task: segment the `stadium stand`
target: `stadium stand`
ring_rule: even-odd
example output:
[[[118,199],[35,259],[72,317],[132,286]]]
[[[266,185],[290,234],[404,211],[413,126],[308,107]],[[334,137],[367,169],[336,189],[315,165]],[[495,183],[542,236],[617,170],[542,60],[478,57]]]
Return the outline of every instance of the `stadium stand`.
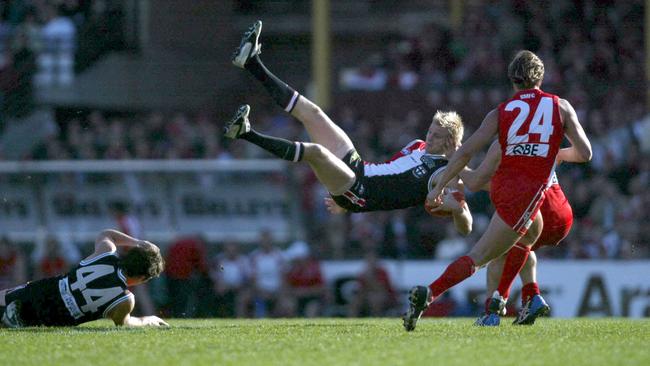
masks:
[[[650,189],[650,119],[648,115],[644,61],[642,1],[555,2],[552,9],[537,1],[468,1],[459,26],[445,21],[442,7],[432,9],[432,17],[415,16],[427,2],[417,1],[402,9],[395,24],[381,28],[398,1],[378,1],[347,1],[332,10],[337,14],[349,14],[336,19],[332,26],[342,50],[334,55],[335,86],[333,106],[327,111],[352,138],[365,160],[383,161],[414,138],[422,138],[435,110],[457,110],[465,120],[468,136],[480,123],[480,118],[511,92],[504,76],[509,57],[522,47],[537,52],[546,63],[545,90],[565,96],[573,104],[593,144],[594,156],[590,165],[560,165],[558,177],[574,209],[575,222],[572,232],[559,247],[540,252],[538,256],[560,259],[650,259]],[[5,161],[211,159],[222,161],[270,158],[265,152],[237,142],[227,143],[221,136],[221,125],[235,107],[229,95],[217,103],[172,110],[153,106],[97,108],[90,105],[67,105],[52,109],[54,118],[39,134],[18,157],[6,150],[12,138],[2,138],[0,158]],[[75,76],[86,75],[113,51],[130,49],[124,9],[107,1],[10,1],[1,3],[0,42],[0,87],[2,104],[0,126],[9,131],[8,125],[48,106],[39,97],[42,90],[73,84]],[[309,170],[298,166],[292,171],[301,197],[300,214],[311,251],[310,260],[364,258],[368,252],[395,259],[433,259],[437,253],[460,253],[479,237],[492,210],[485,192],[466,195],[475,217],[473,233],[468,238],[446,235],[444,219],[432,218],[420,208],[337,217],[329,215],[321,201],[326,193]],[[291,81],[299,90],[308,90],[308,56],[287,44],[293,42],[306,49],[310,22],[303,17],[304,1],[231,1],[236,23],[223,38],[229,40],[262,12],[278,23],[264,40],[270,63],[277,64],[284,56],[289,62],[281,70],[282,75],[292,75],[292,67],[300,70]],[[214,266],[202,271],[216,283],[214,297],[227,297],[236,309],[215,309],[213,315],[255,315],[255,290],[242,285],[255,277],[251,269],[242,270],[235,278],[224,278]],[[247,102],[261,106],[254,111],[256,129],[295,140],[306,137],[300,125],[271,105],[262,93],[251,93],[251,88],[242,86],[234,91],[249,94]],[[232,239],[207,243],[214,263],[224,262],[223,247],[234,245]],[[371,14],[364,28],[353,23],[355,14]],[[337,302],[332,297],[319,294],[314,300],[324,304]],[[275,310],[275,314],[296,314],[296,303],[284,310]],[[270,292],[291,290],[284,279]],[[245,249],[230,256],[246,263]],[[257,312],[267,314],[267,310],[257,298]],[[163,296],[157,305],[171,311]],[[413,20],[410,27],[403,27],[405,18]],[[248,79],[231,77],[244,85]],[[180,239],[169,237],[164,245]],[[3,248],[11,242],[3,237]],[[274,242],[287,247],[289,241]]]

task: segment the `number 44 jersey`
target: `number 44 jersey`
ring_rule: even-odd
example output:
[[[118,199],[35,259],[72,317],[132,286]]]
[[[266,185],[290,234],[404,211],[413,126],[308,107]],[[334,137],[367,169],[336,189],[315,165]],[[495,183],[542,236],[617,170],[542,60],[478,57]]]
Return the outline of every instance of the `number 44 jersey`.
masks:
[[[116,252],[108,252],[93,258],[81,261],[78,266],[65,275],[32,282],[8,291],[6,299],[8,303],[17,300],[21,302],[20,317],[24,326],[63,326],[76,325],[105,317],[110,310],[133,295],[127,291],[126,277],[118,266],[118,258]]]
[[[59,281],[59,291],[66,307],[72,317],[80,323],[95,320],[103,317],[118,304],[129,299],[130,293],[126,292],[127,284],[126,277],[118,266],[118,258],[116,252],[108,252],[87,260],[81,261],[78,267],[71,271]]]

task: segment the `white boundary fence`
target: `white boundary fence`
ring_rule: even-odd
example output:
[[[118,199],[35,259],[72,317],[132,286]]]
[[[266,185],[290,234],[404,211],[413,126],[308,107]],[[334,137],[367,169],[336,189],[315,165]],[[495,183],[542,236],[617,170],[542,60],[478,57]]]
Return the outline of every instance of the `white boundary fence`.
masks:
[[[577,317],[597,317],[610,316],[639,318],[650,316],[650,260],[629,260],[623,261],[601,260],[548,260],[541,258],[538,263],[538,282],[543,295],[551,307],[552,316],[564,318]],[[388,260],[381,262],[388,272],[394,287],[403,295],[399,299],[405,302],[408,289],[416,285],[428,285],[443,272],[450,261],[402,261]],[[486,270],[482,269],[465,281],[450,290],[451,297],[462,303],[473,302],[480,308],[485,298]],[[356,278],[365,264],[361,261],[325,261],[323,265],[324,277],[330,283]],[[521,284],[520,280],[516,279],[510,298],[519,304]],[[353,285],[341,287],[353,291]]]
[[[82,241],[92,240],[99,229],[116,226],[109,210],[114,202],[126,202],[141,222],[144,234],[153,240],[167,240],[178,235],[199,234],[210,240],[254,240],[261,229],[270,229],[278,240],[289,240],[303,235],[298,211],[299,197],[294,196],[297,190],[284,162],[267,160],[141,160],[110,161],[54,161],[0,162],[0,231],[16,240],[35,240],[38,229],[44,229],[66,239]]]

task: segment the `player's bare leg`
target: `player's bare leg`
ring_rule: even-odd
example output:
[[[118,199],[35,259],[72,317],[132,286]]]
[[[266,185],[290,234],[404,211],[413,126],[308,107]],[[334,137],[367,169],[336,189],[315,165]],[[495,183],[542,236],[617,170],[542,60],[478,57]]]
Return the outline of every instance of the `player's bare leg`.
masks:
[[[500,323],[500,316],[506,315],[506,304],[513,281],[524,265],[530,253],[530,249],[538,237],[541,231],[541,225],[533,227],[521,238],[517,242],[507,253],[494,260],[488,264],[488,297],[486,301],[486,309],[485,314],[476,321],[475,325],[486,326],[498,326]],[[495,279],[497,280],[496,287],[489,286]],[[538,215],[542,221],[544,221],[540,211]]]
[[[234,65],[250,72],[264,87],[277,104],[301,122],[304,126],[312,142],[322,145],[338,158],[342,158],[354,147],[350,139],[344,131],[338,126],[315,104],[299,93],[268,70],[260,58],[261,46],[259,39],[262,28],[262,21],[256,21],[244,34],[241,42],[232,59]]]
[[[468,278],[479,268],[487,264],[492,260],[504,254],[517,242],[521,239],[522,235],[516,232],[501,219],[499,215],[495,213],[486,231],[468,254],[459,258],[448,266],[442,275],[427,287],[421,286],[414,287],[409,298],[409,310],[404,318],[404,326],[407,331],[413,330],[422,311],[433,301],[441,295],[448,289]],[[543,224],[542,215],[537,215],[529,229],[531,236],[537,239]],[[418,295],[415,301],[411,301],[414,293]],[[421,297],[425,295],[426,290],[426,300],[421,301]],[[413,313],[412,308],[419,311]],[[424,307],[419,309],[420,304]]]
[[[483,235],[470,251],[467,256],[473,261],[475,268],[482,267],[494,259],[502,255],[512,248],[514,244],[518,242],[523,236],[516,232],[510,226],[505,223],[497,213],[495,212],[486,231]],[[543,224],[543,220],[541,215],[536,215],[535,219],[529,229],[530,233],[529,238],[536,240],[539,235]]]
[[[487,291],[488,297],[491,296],[494,291],[496,291],[498,284],[502,274],[503,266],[505,260],[505,256],[503,255],[491,261],[488,265],[486,271],[487,287]]]
[[[300,96],[291,114],[303,124],[312,141],[322,145],[332,152],[337,158],[341,159],[350,151],[355,148],[348,135],[337,125],[336,125],[322,109],[304,96]]]
[[[505,254],[488,263],[486,275],[487,289],[487,293],[485,305],[485,312],[482,316],[478,318],[474,324],[478,326],[498,326],[500,323],[500,316],[505,316],[505,311],[506,299],[499,294],[497,290],[503,271],[503,266],[505,262]]]
[[[333,196],[341,195],[350,189],[354,183],[355,179],[355,173],[339,158],[322,145],[314,143],[302,143],[305,148],[304,159],[311,167],[318,179],[328,190]]]
[[[232,119],[226,123],[224,130],[226,137],[234,139],[243,139],[255,144],[282,159],[294,162],[304,161],[309,164],[319,180],[332,195],[339,195],[344,193],[354,184],[355,178],[354,172],[329,150],[320,144],[304,142],[296,142],[257,133],[251,126],[249,120],[250,106],[242,105]]]
[[[536,280],[536,257],[532,251],[527,262],[521,272],[521,278],[524,285],[522,288],[522,308],[518,316],[512,323],[516,325],[533,325],[537,317],[547,315],[550,311],[550,307],[543,298],[542,296]]]

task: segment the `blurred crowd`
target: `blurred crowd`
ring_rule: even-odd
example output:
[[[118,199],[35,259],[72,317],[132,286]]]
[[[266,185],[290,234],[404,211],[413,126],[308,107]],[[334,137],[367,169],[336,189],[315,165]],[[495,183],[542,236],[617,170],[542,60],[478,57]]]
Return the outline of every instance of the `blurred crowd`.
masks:
[[[0,2],[0,101],[1,107],[0,122],[4,118],[25,117],[33,110],[34,104],[33,87],[69,85],[72,81],[76,72],[82,71],[107,52],[125,48],[124,32],[123,27],[124,17],[119,7],[113,2],[106,0],[5,0]]]
[[[642,1],[621,2],[601,1],[553,3],[517,1],[501,2],[473,1],[466,7],[461,26],[456,29],[433,23],[388,42],[383,52],[369,56],[366,63],[341,70],[341,90],[335,96],[335,105],[327,112],[351,137],[363,158],[369,161],[383,161],[415,138],[423,138],[435,109],[459,111],[466,125],[466,136],[476,129],[484,115],[512,92],[505,75],[507,63],[516,50],[526,48],[537,52],[545,63],[544,89],[558,94],[570,101],[593,144],[594,156],[590,164],[559,166],[558,173],[560,182],[574,208],[575,222],[570,236],[557,249],[545,250],[539,254],[559,258],[630,258],[649,257],[650,228],[645,224],[650,214],[650,120],[646,115],[643,60]],[[27,159],[214,159],[269,158],[268,154],[250,144],[225,141],[220,134],[221,120],[229,116],[206,113],[171,113],[121,114],[92,111],[60,119],[58,132],[31,151]],[[467,192],[469,204],[475,216],[473,233],[467,238],[459,237],[444,220],[430,217],[421,209],[342,216],[329,215],[321,201],[327,194],[306,165],[293,169],[301,186],[302,208],[305,225],[327,258],[359,258],[370,251],[384,258],[452,258],[465,251],[480,236],[492,211],[487,194]],[[296,140],[307,138],[301,125],[260,99],[252,120],[257,130]],[[478,155],[470,164],[476,166],[483,157]]]
[[[644,76],[643,2],[586,1],[582,2],[516,1],[497,2],[477,1],[467,7],[460,28],[452,29],[432,24],[411,35],[391,42],[383,53],[371,56],[365,64],[343,71],[341,81],[348,90],[369,90],[389,96],[421,93],[426,95],[426,109],[413,109],[403,114],[401,124],[392,116],[373,122],[368,133],[359,122],[344,124],[352,129],[353,141],[379,141],[375,149],[381,159],[389,150],[396,151],[414,136],[424,136],[433,109],[452,109],[460,112],[468,128],[467,135],[477,128],[483,116],[511,93],[506,78],[507,63],[517,49],[531,49],[545,61],[544,89],[562,96],[572,103],[593,145],[594,157],[590,164],[560,166],[558,170],[560,182],[574,208],[574,228],[562,247],[541,254],[564,258],[637,258],[650,256],[650,231],[644,223],[650,218],[650,124],[646,106],[646,86]],[[436,257],[452,257],[466,251],[468,240],[456,237],[450,229],[443,241],[435,245]],[[477,215],[491,212],[485,205],[487,197],[479,195],[470,198],[470,206]],[[337,121],[345,122],[354,111],[344,111]],[[400,218],[398,214],[388,218],[388,223]],[[478,218],[478,233],[484,219]],[[480,156],[472,164],[479,164]],[[398,90],[401,94],[387,93]]]

